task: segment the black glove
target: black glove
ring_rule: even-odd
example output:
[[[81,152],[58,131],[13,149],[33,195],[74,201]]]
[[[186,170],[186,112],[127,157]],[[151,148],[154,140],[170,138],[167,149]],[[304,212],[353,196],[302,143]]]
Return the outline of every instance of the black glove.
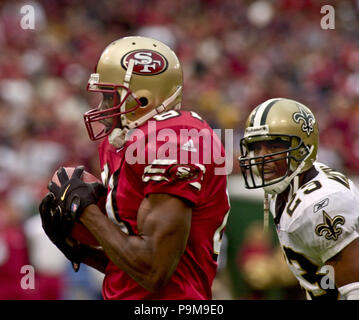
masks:
[[[78,221],[85,208],[91,204],[96,204],[100,198],[102,196],[106,194],[106,188],[100,183],[86,183],[81,179],[84,169],[82,165],[75,168],[70,180],[65,169],[62,167],[58,170],[57,175],[61,184],[60,188],[58,185],[51,181],[48,186],[49,191],[53,193],[60,206],[62,211],[71,214],[73,220]]]
[[[42,222],[42,226],[46,234],[49,238],[66,257],[68,259],[72,262],[73,267],[76,272],[79,270],[80,264],[84,259],[85,257],[89,255],[90,248],[76,241],[72,241],[69,236],[73,227],[74,221],[71,215],[63,211],[55,197],[52,193],[48,193],[40,203],[39,210]]]

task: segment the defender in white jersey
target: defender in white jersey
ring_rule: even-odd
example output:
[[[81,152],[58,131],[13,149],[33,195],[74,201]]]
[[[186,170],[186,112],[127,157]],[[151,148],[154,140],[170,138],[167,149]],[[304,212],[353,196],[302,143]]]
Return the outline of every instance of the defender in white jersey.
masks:
[[[244,177],[246,189],[263,188],[265,193],[265,210],[269,209],[273,216],[279,239],[289,267],[305,290],[308,299],[326,298],[343,299],[359,299],[359,192],[351,180],[340,173],[317,161],[318,139],[318,127],[316,119],[310,109],[297,101],[281,98],[267,100],[255,108],[251,113],[247,121],[244,136],[241,142],[241,157],[239,158],[241,170]]]

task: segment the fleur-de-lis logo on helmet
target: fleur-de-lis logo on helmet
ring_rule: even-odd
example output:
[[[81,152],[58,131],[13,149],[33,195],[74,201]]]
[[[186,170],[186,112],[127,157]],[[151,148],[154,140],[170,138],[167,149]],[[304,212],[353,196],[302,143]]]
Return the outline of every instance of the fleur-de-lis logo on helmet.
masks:
[[[342,225],[346,222],[345,221],[344,217],[339,215],[336,216],[332,219],[323,209],[323,223],[318,225],[315,229],[315,231],[318,236],[322,236],[325,232],[325,238],[328,240],[332,240],[336,241],[341,233],[342,233],[342,228],[336,226],[338,225]]]
[[[300,111],[293,114],[293,119],[295,122],[299,124],[302,119],[303,123],[301,127],[301,128],[304,133],[305,131],[307,135],[310,136],[310,135],[314,130],[314,122],[315,120],[312,114],[308,113],[307,113],[305,109],[299,105],[298,106],[299,110]]]

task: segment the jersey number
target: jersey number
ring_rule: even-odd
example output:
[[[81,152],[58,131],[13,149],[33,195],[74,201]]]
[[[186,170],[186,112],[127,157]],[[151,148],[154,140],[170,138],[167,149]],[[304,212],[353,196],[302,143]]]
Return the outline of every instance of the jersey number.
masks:
[[[297,198],[297,194],[295,193],[294,193],[287,207],[287,214],[290,216],[292,216],[294,212],[302,200],[299,198]],[[306,196],[307,195],[321,188],[322,186],[320,182],[315,180],[310,182],[306,185],[305,184],[303,192]]]
[[[302,272],[303,273],[295,275],[299,277],[308,282],[312,285],[317,287],[321,294],[317,295],[314,295],[313,292],[307,290],[308,294],[310,295],[312,299],[323,299],[321,298],[330,299],[337,299],[338,295],[338,291],[337,288],[331,289],[324,289],[320,287],[320,285],[322,278],[325,274],[321,274],[319,271],[319,267],[313,263],[303,255],[295,251],[288,247],[283,246],[284,252],[289,264],[292,265],[296,264],[295,270],[299,267]]]

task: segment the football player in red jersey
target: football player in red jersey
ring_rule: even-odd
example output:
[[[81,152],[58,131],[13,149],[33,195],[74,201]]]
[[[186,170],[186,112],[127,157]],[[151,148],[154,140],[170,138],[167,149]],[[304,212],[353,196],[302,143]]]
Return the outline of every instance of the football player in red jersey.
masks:
[[[42,202],[40,206],[45,231],[70,260],[77,264],[84,262],[104,272],[103,295],[105,299],[211,299],[211,287],[216,271],[221,239],[228,217],[229,207],[224,157],[225,151],[220,141],[204,120],[194,112],[180,111],[182,96],[182,71],[180,63],[174,52],[160,41],[143,37],[127,37],[113,42],[105,48],[88,83],[87,91],[102,93],[103,99],[98,107],[87,112],[83,117],[91,140],[103,139],[99,147],[99,153],[103,183],[107,190],[106,215],[102,213],[96,204],[97,196],[92,186],[81,181],[82,169],[77,169],[70,179],[62,173],[60,178],[61,188],[50,183],[49,188],[51,192]],[[79,221],[87,227],[99,242],[100,248],[69,244],[64,239],[65,231],[57,234],[52,225],[68,219]]]

